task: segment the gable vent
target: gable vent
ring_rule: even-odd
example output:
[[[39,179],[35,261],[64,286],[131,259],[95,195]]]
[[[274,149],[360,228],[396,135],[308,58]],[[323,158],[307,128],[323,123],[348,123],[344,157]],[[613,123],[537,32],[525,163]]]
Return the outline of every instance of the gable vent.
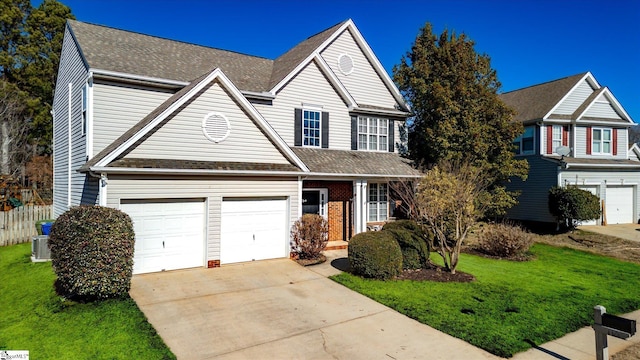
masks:
[[[231,129],[230,123],[228,119],[221,113],[216,112],[212,112],[205,115],[202,124],[202,131],[206,138],[216,143],[222,142],[229,136]]]
[[[345,53],[338,56],[338,67],[341,72],[345,75],[347,75],[351,74],[354,70],[354,64],[353,60],[351,56]]]

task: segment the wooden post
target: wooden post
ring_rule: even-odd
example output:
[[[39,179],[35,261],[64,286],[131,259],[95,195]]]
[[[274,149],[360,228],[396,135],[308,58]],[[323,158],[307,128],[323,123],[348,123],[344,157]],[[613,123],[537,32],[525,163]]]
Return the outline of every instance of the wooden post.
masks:
[[[607,333],[600,331],[595,330],[596,355],[596,360],[608,360],[609,358],[608,352]],[[602,315],[606,313],[606,308],[602,306],[598,305],[594,307],[594,323],[597,325],[602,325]]]

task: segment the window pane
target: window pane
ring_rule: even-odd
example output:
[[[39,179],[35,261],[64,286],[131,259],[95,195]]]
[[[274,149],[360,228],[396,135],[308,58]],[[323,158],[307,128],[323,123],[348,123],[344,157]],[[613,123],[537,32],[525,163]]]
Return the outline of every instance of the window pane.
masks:
[[[377,195],[378,193],[378,184],[369,184],[369,197],[368,201],[377,201],[378,199]]]
[[[388,120],[386,119],[380,119],[379,122],[379,133],[382,135],[387,135],[388,133]]]
[[[377,221],[377,214],[378,210],[377,205],[379,205],[375,202],[371,202],[373,203],[369,203],[369,210],[368,221]]]
[[[525,152],[532,152],[534,149],[534,143],[533,138],[524,138],[522,142],[522,151]]]
[[[375,135],[369,135],[369,150],[377,150],[377,136]]]
[[[593,142],[593,147],[592,152],[597,153],[601,153],[601,144],[598,140],[598,142]]]
[[[385,202],[381,202],[377,205],[379,206],[378,217],[378,221],[385,221],[387,218],[387,213],[388,215],[387,208],[387,203]]]
[[[526,138],[527,137],[533,137],[534,135],[534,128],[532,127],[526,127],[524,133],[522,137]]]
[[[609,142],[603,142],[602,147],[603,145],[603,153],[611,153],[611,143]]]
[[[380,136],[379,139],[379,150],[385,151],[383,150],[388,150],[388,143],[387,136]]]
[[[607,140],[605,141],[611,140],[611,131],[609,130],[603,130],[603,140]]]
[[[380,184],[379,187],[379,191],[380,201],[387,201],[387,184]]]
[[[360,134],[358,138],[358,149],[361,149],[366,150],[367,148],[367,135],[365,134]]]
[[[593,140],[601,140],[601,130],[599,129],[594,129],[593,132]]]
[[[377,134],[377,129],[378,131],[377,124],[377,120],[376,118],[373,118],[369,119],[369,132],[372,134]]]
[[[521,153],[520,145],[520,140],[518,140],[513,142],[515,154],[517,155]]]

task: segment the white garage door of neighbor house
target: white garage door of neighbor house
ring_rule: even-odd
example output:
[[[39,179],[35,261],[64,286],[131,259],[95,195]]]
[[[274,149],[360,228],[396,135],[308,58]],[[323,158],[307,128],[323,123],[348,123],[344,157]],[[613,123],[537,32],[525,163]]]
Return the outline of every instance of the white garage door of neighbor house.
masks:
[[[287,199],[224,199],[222,203],[221,216],[221,235],[220,256],[221,264],[287,257],[288,242],[287,219]]]
[[[631,186],[608,186],[606,190],[606,218],[608,224],[619,224],[634,223],[634,213],[633,209],[634,201],[634,188]]]
[[[598,187],[596,186],[582,185],[578,187],[580,188],[580,189],[588,191],[597,196],[599,196],[598,191]],[[583,220],[582,225],[596,225],[598,221],[594,220],[589,220],[591,221],[584,221]]]
[[[203,266],[204,262],[204,252],[205,212],[204,201],[200,200],[160,201],[129,201],[123,200],[121,204],[121,210],[130,215],[134,224],[134,229],[136,238],[135,245],[133,273],[136,274]]]

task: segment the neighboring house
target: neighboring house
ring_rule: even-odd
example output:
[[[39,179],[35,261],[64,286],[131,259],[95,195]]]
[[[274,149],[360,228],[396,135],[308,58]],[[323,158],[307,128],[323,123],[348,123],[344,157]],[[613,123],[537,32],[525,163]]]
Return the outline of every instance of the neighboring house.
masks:
[[[352,21],[347,20],[309,38],[274,60],[206,47],[70,20],[66,26],[54,102],[54,210],[56,217],[74,205],[95,204],[118,208],[132,216],[136,233],[134,272],[138,273],[201,266],[215,267],[221,264],[289,256],[289,227],[304,213],[318,213],[329,219],[329,240],[348,240],[352,235],[389,219],[391,210],[387,181],[420,176],[396,151],[400,127],[410,113],[399,92]]]
[[[548,210],[548,190],[554,186],[576,185],[597,195],[604,203],[604,219],[597,220],[598,225],[605,219],[608,224],[636,223],[640,214],[638,185],[640,180],[640,164],[638,160],[638,148],[628,144],[628,129],[635,124],[609,89],[600,85],[591,73],[588,72],[502,94],[501,99],[517,111],[515,119],[525,125],[524,134],[515,140],[517,157],[526,158],[530,167],[527,180],[514,179],[508,186],[510,190],[518,190],[522,192],[518,199],[519,203],[508,212],[507,216],[514,219],[544,222],[555,222],[554,218]]]

